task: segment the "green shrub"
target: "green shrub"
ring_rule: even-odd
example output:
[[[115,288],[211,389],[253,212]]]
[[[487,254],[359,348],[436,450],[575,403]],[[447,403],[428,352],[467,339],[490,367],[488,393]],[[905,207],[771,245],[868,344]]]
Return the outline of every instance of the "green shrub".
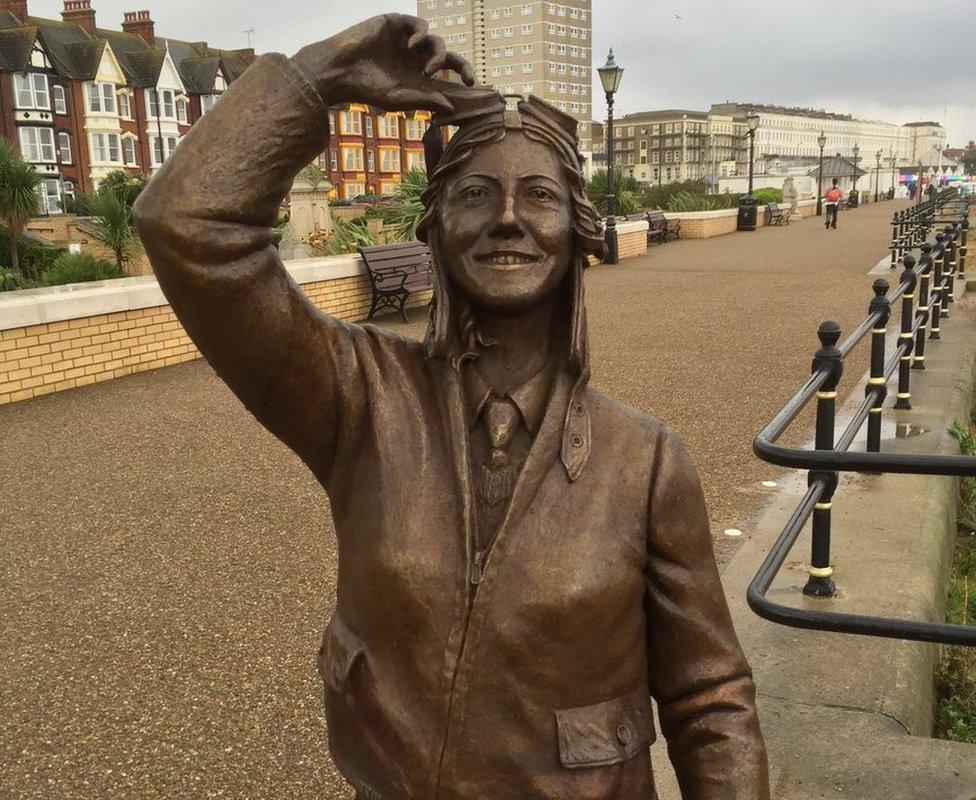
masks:
[[[616,213],[620,215],[634,213],[640,209],[641,204],[638,198],[639,192],[639,187],[635,179],[631,176],[624,176],[619,167],[614,167],[614,188],[617,200],[616,205]],[[607,215],[608,173],[604,168],[595,171],[586,186],[587,197],[601,215]]]
[[[942,648],[936,672],[937,703],[936,714],[936,736],[960,742],[976,743],[976,653],[972,648],[947,646]],[[961,499],[957,521],[957,537],[946,601],[946,622],[962,625],[972,625],[976,618],[976,532],[976,478],[966,476],[961,483]],[[956,422],[948,431],[958,442],[962,453],[968,455],[976,454],[976,438],[972,428]]]
[[[82,193],[78,193],[72,198],[65,198],[65,212],[69,214],[74,214],[80,216],[91,216],[92,212],[91,207],[91,195],[87,195]]]
[[[10,267],[0,267],[0,292],[13,290],[23,288],[26,282],[19,272]]]
[[[21,276],[28,276],[37,275],[52,265],[58,257],[66,252],[64,249],[47,244],[36,239],[24,236],[20,238],[18,247]],[[12,267],[10,256],[10,233],[8,229],[0,226],[0,267]]]
[[[38,286],[52,286],[120,278],[126,277],[125,273],[110,263],[96,259],[92,255],[84,253],[65,253],[57,258],[53,264],[41,273],[37,281]]]
[[[725,194],[711,195],[680,191],[671,196],[666,209],[673,212],[686,212],[716,210],[735,207],[739,200],[740,195]]]
[[[783,197],[782,190],[770,187],[757,189],[752,194],[757,198],[760,205],[771,203],[779,203],[783,202]]]

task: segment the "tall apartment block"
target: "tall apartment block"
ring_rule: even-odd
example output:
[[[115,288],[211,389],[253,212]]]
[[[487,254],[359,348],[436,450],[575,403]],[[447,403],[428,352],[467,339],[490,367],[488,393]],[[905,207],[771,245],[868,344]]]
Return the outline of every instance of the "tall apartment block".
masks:
[[[506,94],[532,94],[563,110],[579,121],[580,150],[586,155],[592,152],[590,125],[592,117],[592,0],[573,0],[557,3],[539,1],[514,3],[510,0],[417,0],[418,15],[429,22],[430,31],[444,38],[448,47],[464,56],[473,66],[479,83],[492,86]]]

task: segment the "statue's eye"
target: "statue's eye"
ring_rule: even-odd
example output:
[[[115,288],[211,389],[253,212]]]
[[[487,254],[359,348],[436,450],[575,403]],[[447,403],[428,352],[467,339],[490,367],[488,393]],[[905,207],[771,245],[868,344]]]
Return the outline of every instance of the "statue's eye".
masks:
[[[467,200],[478,200],[485,199],[488,195],[487,190],[481,186],[469,186],[462,189],[460,194],[461,198]]]
[[[534,187],[528,190],[529,196],[536,200],[545,202],[553,200],[554,196],[547,189],[540,187]]]

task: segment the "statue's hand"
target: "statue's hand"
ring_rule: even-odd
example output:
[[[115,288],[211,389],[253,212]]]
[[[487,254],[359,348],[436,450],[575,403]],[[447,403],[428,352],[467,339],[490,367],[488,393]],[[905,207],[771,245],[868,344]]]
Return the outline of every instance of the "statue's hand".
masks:
[[[368,19],[326,40],[303,48],[293,59],[331,104],[346,102],[365,102],[389,110],[408,110],[421,109],[450,112],[453,107],[448,95],[462,87],[430,77],[444,68],[458,73],[468,86],[474,84],[474,74],[470,65],[457,53],[447,51],[442,39],[427,32],[427,22],[419,18],[400,14],[385,14]]]

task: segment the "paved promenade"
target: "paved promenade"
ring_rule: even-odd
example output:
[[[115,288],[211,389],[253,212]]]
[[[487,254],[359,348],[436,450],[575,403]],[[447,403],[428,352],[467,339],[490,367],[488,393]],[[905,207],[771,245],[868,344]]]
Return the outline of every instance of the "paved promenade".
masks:
[[[331,609],[334,584],[334,536],[325,495],[300,464],[249,417],[204,363],[198,362],[0,408],[0,620],[0,796],[95,798],[344,798],[328,758],[314,657]],[[902,204],[888,203],[841,214],[839,230],[827,232],[814,221],[702,241],[670,243],[617,267],[597,267],[587,274],[595,386],[677,427],[699,465],[723,557],[730,552],[720,529],[743,523],[768,496],[759,481],[778,475],[751,456],[750,439],[808,370],[818,322],[832,316],[847,330],[862,318],[871,295],[869,271],[888,248],[890,214]],[[390,326],[417,335],[422,325]]]

